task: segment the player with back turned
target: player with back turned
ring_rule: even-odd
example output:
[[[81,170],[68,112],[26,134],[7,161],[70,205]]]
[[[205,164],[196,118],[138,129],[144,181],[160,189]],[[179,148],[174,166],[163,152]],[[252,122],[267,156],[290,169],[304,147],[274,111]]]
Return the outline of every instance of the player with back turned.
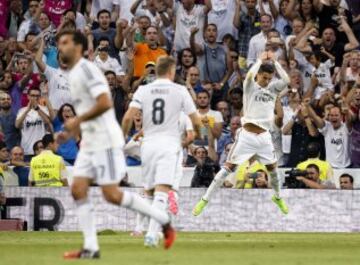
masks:
[[[253,156],[256,155],[260,163],[265,165],[270,174],[271,180],[271,186],[275,193],[272,200],[280,209],[284,214],[288,214],[288,208],[284,201],[280,196],[280,185],[277,172],[277,160],[270,132],[269,132],[274,122],[274,113],[277,94],[287,87],[290,81],[288,75],[278,62],[274,60],[274,54],[270,52],[264,52],[257,61],[250,69],[247,74],[243,86],[243,107],[242,128],[238,130],[234,143],[228,155],[226,163],[217,174],[201,200],[196,204],[193,210],[193,215],[197,216],[201,214],[216,190],[221,186],[228,175],[234,170],[236,166],[243,163]],[[275,69],[281,79],[272,81]]]
[[[155,81],[147,85],[139,87],[135,93],[129,108],[124,117],[122,125],[124,135],[127,135],[131,127],[133,118],[139,110],[142,110],[143,116],[143,129],[144,135],[141,147],[141,153],[142,169],[144,189],[148,197],[154,195],[153,206],[164,211],[168,209],[169,191],[177,188],[177,180],[180,174],[182,174],[181,155],[182,150],[179,124],[180,116],[182,111],[190,118],[194,125],[194,130],[198,132],[200,125],[200,121],[193,101],[186,87],[180,85],[173,82],[176,71],[176,62],[172,57],[166,56],[158,57],[156,64],[156,73],[157,77]],[[145,246],[152,247],[158,245],[158,227],[157,220],[152,218],[149,224],[149,228],[145,237]]]
[[[148,203],[137,194],[126,191],[121,191],[118,187],[119,183],[125,174],[125,161],[123,153],[124,138],[121,129],[116,120],[109,87],[103,73],[91,62],[83,58],[83,53],[87,48],[87,41],[85,36],[79,32],[69,31],[63,31],[58,34],[58,43],[59,55],[63,62],[67,64],[71,70],[69,74],[69,80],[71,96],[78,116],[68,120],[65,124],[66,131],[58,136],[59,141],[64,140],[81,132],[82,138],[80,149],[73,170],[74,176],[71,191],[76,204],[76,209],[80,226],[84,237],[84,245],[80,251],[66,252],[63,258],[70,259],[92,259],[100,257],[93,207],[88,198],[89,185],[94,181],[100,186],[105,199],[112,204],[130,209],[141,213],[154,219],[162,225],[165,240],[164,244],[165,248],[169,248],[175,240],[175,232],[170,224],[170,219],[165,210],[158,209]]]

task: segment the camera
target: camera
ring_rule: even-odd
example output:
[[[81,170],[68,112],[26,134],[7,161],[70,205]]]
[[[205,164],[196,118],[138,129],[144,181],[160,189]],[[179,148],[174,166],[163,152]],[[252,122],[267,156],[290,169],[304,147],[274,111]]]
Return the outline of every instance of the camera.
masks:
[[[307,171],[296,169],[292,169],[288,171],[285,171],[286,176],[285,177],[285,185],[283,185],[287,188],[294,189],[306,189],[308,188],[303,182],[296,179],[296,177],[302,176],[303,177],[307,177],[308,174]]]

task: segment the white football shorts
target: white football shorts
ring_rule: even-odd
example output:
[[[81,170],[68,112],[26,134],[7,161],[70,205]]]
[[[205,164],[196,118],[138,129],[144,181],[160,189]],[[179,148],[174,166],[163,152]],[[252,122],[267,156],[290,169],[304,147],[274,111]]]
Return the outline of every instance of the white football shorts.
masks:
[[[176,189],[178,188],[182,175],[182,162],[181,149],[178,141],[174,141],[162,139],[161,141],[151,140],[143,141],[141,147],[142,175],[143,184],[145,190],[150,190],[154,189],[158,185],[168,185]]]
[[[118,148],[112,148],[104,150],[93,152],[85,151],[80,149],[76,160],[74,165],[73,174],[74,177],[85,178],[93,179],[98,185],[102,185],[119,184],[125,175],[126,171],[126,167],[125,158],[121,147]]]
[[[241,128],[237,131],[235,141],[230,150],[228,155],[227,162],[232,164],[239,165],[243,163],[255,155],[260,163],[264,165],[268,165],[276,163],[277,159],[271,136],[270,132],[267,131],[260,134],[253,133],[248,131],[243,128]]]

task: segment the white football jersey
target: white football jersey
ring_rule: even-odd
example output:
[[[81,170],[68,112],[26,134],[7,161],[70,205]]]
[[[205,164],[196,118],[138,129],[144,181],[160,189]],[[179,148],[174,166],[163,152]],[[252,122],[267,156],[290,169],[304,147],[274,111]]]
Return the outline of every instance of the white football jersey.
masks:
[[[181,110],[187,115],[197,112],[193,101],[189,93],[185,87],[177,84],[167,79],[158,79],[150,84],[144,86],[140,86],[134,95],[130,107],[141,109],[143,112],[143,119],[144,141],[147,139],[154,138],[161,139],[161,137],[171,137],[180,142],[181,133],[179,119],[180,121]]]
[[[267,88],[260,87],[254,79],[262,63],[261,60],[258,60],[249,71],[246,78],[244,82],[243,105],[244,116],[242,118],[242,124],[251,123],[256,125],[266,130],[270,130],[274,121],[274,112],[276,99],[279,92],[285,88],[289,82],[289,78],[284,70],[278,62],[275,62],[275,67],[277,71],[280,76],[280,79],[275,81],[271,81]]]
[[[96,103],[97,97],[104,93],[108,94],[110,98],[110,89],[103,73],[96,65],[89,61],[83,58],[71,69],[69,76],[69,82],[72,99],[77,115],[81,115],[89,111]],[[82,134],[81,149],[89,151],[96,151],[119,147],[123,147],[124,143],[124,139],[121,128],[116,119],[114,109],[114,107],[94,119],[81,123],[81,130]]]

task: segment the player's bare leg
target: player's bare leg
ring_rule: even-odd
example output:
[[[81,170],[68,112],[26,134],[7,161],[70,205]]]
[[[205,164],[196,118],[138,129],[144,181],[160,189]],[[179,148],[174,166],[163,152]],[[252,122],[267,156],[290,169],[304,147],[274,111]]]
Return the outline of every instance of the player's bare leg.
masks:
[[[227,176],[234,170],[235,166],[236,165],[226,162],[224,165],[216,175],[207,190],[203,197],[200,200],[194,207],[192,212],[194,216],[197,216],[201,214],[208,203],[208,202],[213,195],[223,184]]]
[[[153,207],[154,207],[160,210],[160,211],[167,212],[168,208],[168,194],[171,189],[171,186],[167,185],[157,185],[155,189],[154,194]],[[149,223],[149,227],[147,233],[145,237],[145,246],[152,247],[153,247],[157,246],[159,238],[159,234],[160,230],[159,224],[156,219],[152,218],[151,218]],[[165,241],[168,236],[172,236],[164,233]]]
[[[272,198],[272,201],[278,206],[282,213],[287,214],[288,214],[288,208],[285,202],[280,196],[280,182],[278,176],[276,163],[274,164],[266,165],[266,167],[270,175],[270,180],[271,186],[274,192],[274,194]]]
[[[84,240],[83,248],[79,251],[69,252],[64,253],[64,258],[67,259],[95,259],[100,257],[99,248],[96,231],[95,219],[93,206],[88,198],[88,189],[91,181],[87,178],[82,178],[78,177],[74,179],[71,187],[71,191],[77,207],[77,212],[79,223],[81,229],[83,234]]]

